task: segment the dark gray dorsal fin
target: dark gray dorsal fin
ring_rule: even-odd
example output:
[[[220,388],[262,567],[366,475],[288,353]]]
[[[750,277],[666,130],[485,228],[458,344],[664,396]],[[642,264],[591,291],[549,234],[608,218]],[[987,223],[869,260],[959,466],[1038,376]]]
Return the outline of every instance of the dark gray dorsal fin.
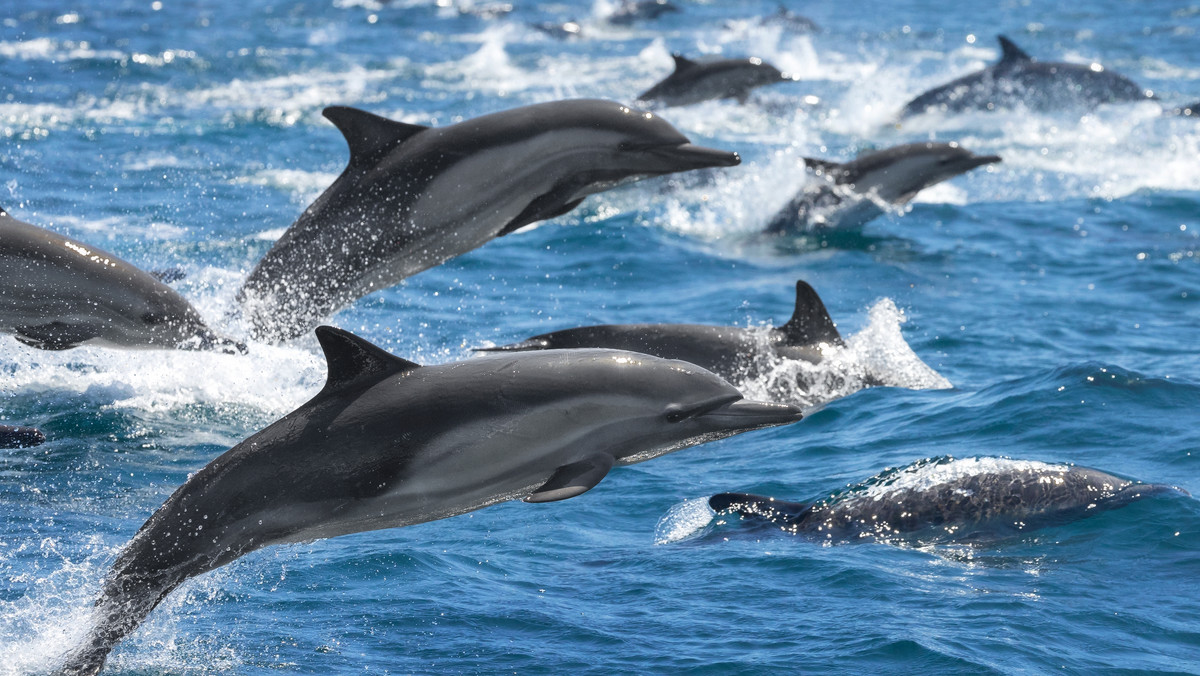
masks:
[[[1008,38],[1005,36],[1001,35],[997,37],[1002,50],[1002,56],[997,66],[1009,66],[1024,62],[1028,62],[1033,60],[1031,57]]]
[[[796,286],[796,300],[794,314],[788,322],[777,329],[785,334],[787,343],[791,345],[809,345],[821,343],[828,343],[834,345],[842,345],[843,341],[825,306],[813,288],[802,280],[798,280]]]
[[[429,127],[399,122],[351,107],[341,106],[331,106],[323,109],[323,115],[328,119],[341,131],[349,146],[351,163],[397,145]]]
[[[836,178],[842,172],[843,164],[836,162],[817,158],[803,157],[803,160],[807,168],[816,172]]]
[[[343,389],[378,381],[389,376],[418,368],[420,365],[395,356],[367,341],[347,331],[329,326],[321,326],[316,329],[316,334],[326,357],[328,373],[324,392]]]
[[[675,53],[671,55],[674,60],[676,72],[681,72],[693,68],[698,65],[696,61],[691,60],[679,53]]]

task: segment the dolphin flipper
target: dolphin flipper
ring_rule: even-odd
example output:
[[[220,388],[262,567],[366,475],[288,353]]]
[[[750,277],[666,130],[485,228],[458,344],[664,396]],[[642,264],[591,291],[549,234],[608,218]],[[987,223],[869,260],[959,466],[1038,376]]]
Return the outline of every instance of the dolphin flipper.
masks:
[[[58,351],[74,348],[86,341],[98,337],[98,332],[86,326],[78,325],[72,325],[56,321],[44,325],[17,327],[15,331],[15,338],[23,344],[40,349]]]
[[[599,483],[611,469],[614,463],[613,455],[605,453],[597,453],[582,460],[559,467],[546,483],[523,500],[534,503],[557,501],[577,496],[589,490]]]
[[[497,237],[507,235],[535,222],[552,218],[568,213],[581,204],[584,198],[562,203],[558,203],[554,193],[550,193],[531,202],[528,207],[508,224],[498,233]]]
[[[844,344],[836,326],[819,296],[811,286],[802,280],[798,280],[796,286],[796,300],[794,314],[788,322],[777,329],[786,335],[788,345],[808,345],[824,343],[840,346]]]

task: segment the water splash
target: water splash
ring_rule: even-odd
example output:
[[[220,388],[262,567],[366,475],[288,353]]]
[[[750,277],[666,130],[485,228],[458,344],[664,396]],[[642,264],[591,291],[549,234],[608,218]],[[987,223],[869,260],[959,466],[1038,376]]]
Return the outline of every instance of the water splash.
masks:
[[[687,500],[672,506],[664,516],[660,518],[655,528],[654,543],[658,545],[668,544],[694,538],[702,534],[712,522],[716,513],[709,506],[707,497]]]
[[[868,323],[862,330],[846,339],[844,346],[821,345],[821,362],[814,364],[801,360],[775,360],[761,366],[762,378],[736,383],[748,398],[790,402],[809,408],[814,408],[871,386],[887,386],[911,389],[948,389],[953,385],[919,358],[904,339],[900,327],[907,319],[892,300],[885,298],[877,302],[868,312]]]

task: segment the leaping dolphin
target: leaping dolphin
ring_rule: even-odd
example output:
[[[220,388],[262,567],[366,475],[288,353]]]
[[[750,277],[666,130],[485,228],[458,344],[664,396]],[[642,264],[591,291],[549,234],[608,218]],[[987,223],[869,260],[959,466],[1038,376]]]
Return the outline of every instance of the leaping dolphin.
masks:
[[[906,104],[899,115],[901,119],[929,112],[943,112],[988,111],[1021,107],[1036,111],[1051,111],[1067,107],[1093,108],[1104,103],[1141,101],[1155,99],[1154,95],[1123,76],[1105,69],[1099,63],[1081,64],[1036,61],[1002,34],[998,39],[1002,52],[1001,59],[994,65],[925,92]]]
[[[698,365],[733,383],[759,380],[782,360],[787,359],[818,363],[823,359],[822,350],[824,346],[843,346],[843,341],[822,300],[808,282],[797,280],[795,308],[790,320],[777,328],[764,329],[688,324],[644,324],[600,325],[567,329],[539,335],[517,343],[476,349],[487,352],[511,352],[558,349],[603,348],[628,350],[668,359],[678,359]]]
[[[850,228],[860,226],[882,214],[886,208],[898,207],[912,200],[921,190],[981,166],[1002,161],[1000,157],[993,155],[976,155],[954,143],[925,142],[901,145],[862,155],[853,161],[842,163],[804,157],[805,165],[823,180],[809,181],[789,203],[773,216],[764,231],[773,234],[795,234],[823,228]]]
[[[727,492],[710,497],[707,504],[717,513],[736,513],[748,521],[835,543],[917,535],[963,542],[1062,524],[1155,494],[1184,492],[1172,486],[1131,481],[1097,470],[1078,466],[996,458],[955,459],[944,457],[885,472],[840,494],[811,503],[791,502],[760,495]]]
[[[733,98],[744,104],[752,89],[765,85],[794,80],[792,76],[782,73],[779,69],[757,57],[699,62],[687,58],[679,54],[674,54],[675,70],[669,76],[638,96],[638,102],[656,102],[666,106],[683,106],[714,99]]]
[[[89,344],[128,348],[216,349],[226,352],[245,352],[245,346],[210,331],[194,307],[176,291],[147,273],[104,250],[18,220],[0,208],[0,332],[11,333],[23,344],[47,350],[62,350]]]
[[[96,604],[93,627],[85,643],[68,656],[64,674],[97,674],[114,644],[136,628],[152,609],[182,582],[266,546],[410,525],[449,517],[508,500],[547,502],[576,497],[598,484],[613,466],[641,462],[684,447],[755,429],[794,422],[802,417],[797,407],[747,401],[728,382],[692,364],[614,350],[587,350],[491,355],[457,363],[423,367],[394,356],[346,331],[321,326],[316,332],[329,365],[326,386],[309,402],[220,456],[188,479],[140,529],[116,560]]]
[[[588,196],[637,179],[693,169],[737,165],[738,154],[692,145],[686,137],[656,115],[603,100],[568,100],[526,106],[487,115],[440,128],[401,123],[348,107],[328,107],[323,114],[343,132],[350,149],[350,163],[336,181],[302,214],[252,271],[238,294],[256,338],[277,341],[296,337],[350,302],[534,222],[568,213]]]
[[[36,446],[45,442],[46,436],[39,430],[32,427],[5,425],[0,425],[0,448],[22,448]]]

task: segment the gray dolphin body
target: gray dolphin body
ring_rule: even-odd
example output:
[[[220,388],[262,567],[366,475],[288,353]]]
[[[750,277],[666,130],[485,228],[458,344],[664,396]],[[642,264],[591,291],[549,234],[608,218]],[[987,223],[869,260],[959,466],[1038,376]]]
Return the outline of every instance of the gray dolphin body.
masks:
[[[773,234],[794,234],[825,228],[847,228],[858,227],[884,213],[885,208],[899,207],[914,198],[921,190],[984,165],[1001,161],[1001,157],[976,155],[954,143],[925,142],[901,145],[862,155],[851,162],[839,163],[812,158],[804,158],[807,167],[823,180],[811,181],[766,224],[765,232]]]
[[[675,69],[669,76],[638,96],[639,102],[656,102],[668,106],[682,106],[715,99],[735,98],[743,104],[753,88],[794,79],[759,58],[727,59],[703,62],[694,61],[674,53]]]
[[[843,342],[824,304],[811,286],[800,279],[796,285],[795,311],[787,324],[766,330],[736,327],[688,324],[644,324],[602,325],[574,328],[538,335],[521,342],[478,350],[504,352],[559,349],[604,348],[634,351],[667,359],[678,359],[698,365],[733,383],[761,379],[765,371],[784,359],[796,359],[818,364],[822,360],[821,345],[842,346]]]
[[[0,332],[11,333],[24,344],[47,350],[69,349],[85,343],[127,348],[215,349],[230,352],[245,351],[245,347],[210,330],[192,305],[174,290],[142,270],[101,249],[15,219],[0,209]]]
[[[46,439],[45,435],[37,428],[22,426],[0,425],[0,448],[21,448],[41,445]]]
[[[94,627],[85,644],[68,656],[64,674],[98,673],[111,647],[133,629],[178,584],[265,546],[415,524],[457,515],[507,500],[543,502],[572,498],[594,487],[613,466],[639,462],[692,445],[754,429],[793,422],[801,417],[796,407],[747,401],[727,382],[694,365],[621,351],[595,350],[493,355],[457,363],[422,367],[396,357],[344,331],[321,326],[316,332],[327,357],[329,374],[325,388],[308,403],[234,447],[189,478],[144,525],[118,557],[97,602]]]
[[[1034,60],[1005,36],[998,36],[1003,56],[996,64],[925,92],[906,104],[899,115],[904,118],[929,112],[944,112],[987,111],[1019,107],[1042,112],[1071,107],[1090,109],[1105,103],[1145,101],[1155,97],[1127,78],[1095,64],[1086,65],[1056,62],[1042,62]]]
[[[334,183],[302,214],[252,271],[238,294],[256,338],[277,341],[297,337],[348,303],[529,224],[569,212],[587,196],[635,179],[700,168],[737,165],[737,154],[696,146],[662,118],[614,102],[597,100],[569,100],[532,105],[491,114],[441,128],[405,124],[346,107],[328,107],[323,113],[343,132],[350,149],[349,165]]]
[[[1182,491],[1170,486],[1136,482],[1090,468],[995,458],[958,459],[938,458],[886,472],[837,496],[811,503],[789,502],[764,496],[740,493],[722,493],[708,498],[714,512],[734,512],[751,521],[831,542],[843,542],[919,535],[958,541],[968,541],[1066,523],[1103,510],[1116,508],[1150,495]]]

